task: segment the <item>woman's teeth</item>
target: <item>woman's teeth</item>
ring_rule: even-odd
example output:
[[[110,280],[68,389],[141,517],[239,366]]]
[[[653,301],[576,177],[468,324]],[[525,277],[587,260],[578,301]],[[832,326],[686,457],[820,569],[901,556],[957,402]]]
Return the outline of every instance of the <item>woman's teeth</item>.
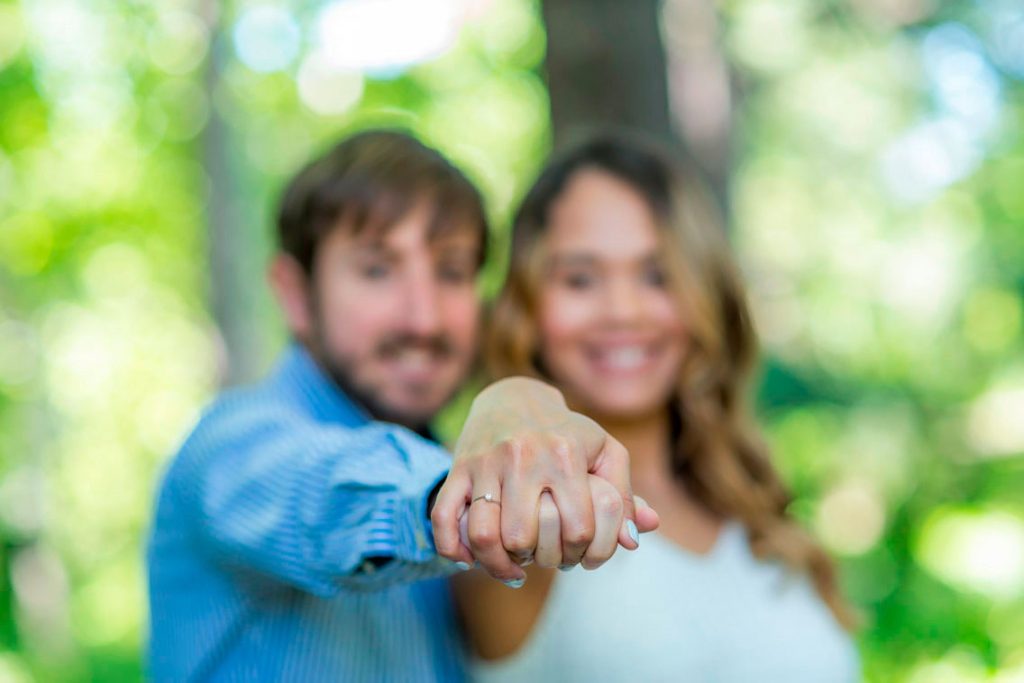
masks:
[[[648,358],[648,352],[642,347],[625,347],[612,350],[608,350],[598,353],[597,358],[599,363],[613,370],[627,370],[634,369],[642,365]]]

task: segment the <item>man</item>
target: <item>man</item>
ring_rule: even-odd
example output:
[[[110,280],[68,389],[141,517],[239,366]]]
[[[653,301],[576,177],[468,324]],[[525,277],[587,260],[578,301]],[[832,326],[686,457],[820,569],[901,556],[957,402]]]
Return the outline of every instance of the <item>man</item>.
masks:
[[[206,412],[169,467],[160,492],[148,558],[152,620],[149,674],[158,681],[460,680],[461,648],[443,576],[473,563],[514,588],[524,581],[523,563],[537,545],[539,497],[549,493],[558,505],[564,563],[598,566],[620,545],[632,549],[638,544],[623,448],[587,419],[569,412],[557,391],[531,380],[516,378],[492,385],[476,399],[453,459],[433,441],[426,425],[462,383],[475,360],[480,311],[475,282],[486,244],[487,228],[480,196],[464,176],[438,154],[405,134],[377,131],[351,137],[301,171],[285,192],[278,219],[280,249],[269,275],[294,341],[269,379],[253,387],[225,393]],[[620,505],[593,505],[594,492],[613,484]],[[463,517],[468,529],[462,541],[457,527]]]

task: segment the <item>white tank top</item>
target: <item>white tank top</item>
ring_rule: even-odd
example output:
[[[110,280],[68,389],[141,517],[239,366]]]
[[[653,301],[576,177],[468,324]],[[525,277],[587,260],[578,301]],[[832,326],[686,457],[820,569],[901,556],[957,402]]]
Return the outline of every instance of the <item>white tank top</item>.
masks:
[[[712,550],[706,556],[691,553],[655,533],[643,535],[639,551],[620,551],[600,569],[590,572],[578,568],[556,577],[537,624],[520,650],[506,659],[488,662],[477,659],[471,663],[471,678],[481,683],[552,681],[609,682],[632,681],[685,681],[719,683],[759,682],[814,683],[847,683],[859,680],[859,663],[855,647],[805,578],[795,575],[776,563],[758,561],[750,552],[743,526],[732,521],[724,526]]]

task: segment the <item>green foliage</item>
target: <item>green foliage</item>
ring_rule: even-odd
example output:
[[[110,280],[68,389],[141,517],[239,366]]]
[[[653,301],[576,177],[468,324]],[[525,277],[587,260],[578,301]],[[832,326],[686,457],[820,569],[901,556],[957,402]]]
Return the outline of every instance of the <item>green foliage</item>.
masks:
[[[747,270],[768,360],[758,399],[781,467],[798,495],[793,507],[842,562],[848,593],[866,616],[860,639],[868,681],[1016,681],[1024,672],[1024,651],[1020,615],[1024,613],[1024,431],[1021,318],[1024,268],[1019,190],[1023,186],[1020,69],[1001,54],[1000,31],[1013,24],[1008,3],[944,3],[934,15],[920,3],[861,3],[757,2],[737,0],[726,4],[726,44],[746,91],[739,126],[744,143],[733,182],[736,240]],[[899,144],[937,120],[964,134],[976,156],[947,178],[924,189],[921,178],[949,160],[950,138],[913,138],[921,145],[901,160]],[[965,105],[969,99],[996,107],[991,119]],[[768,26],[785,40],[765,36]]]

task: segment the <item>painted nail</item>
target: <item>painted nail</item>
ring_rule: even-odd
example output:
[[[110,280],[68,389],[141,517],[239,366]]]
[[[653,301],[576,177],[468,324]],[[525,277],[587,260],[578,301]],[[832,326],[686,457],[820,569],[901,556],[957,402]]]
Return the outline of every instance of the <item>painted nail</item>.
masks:
[[[455,566],[461,571],[467,571],[471,569],[471,567],[468,563],[461,561],[456,561]]]
[[[560,571],[567,572],[572,570],[576,565],[572,564],[567,564],[563,565],[560,565],[558,568]]]
[[[630,537],[638,546],[639,544],[639,533],[637,528],[633,520],[627,520],[627,530]]]
[[[520,579],[515,579],[511,580],[503,581],[504,584],[510,588],[514,589],[518,589],[522,587],[525,583],[526,579],[522,578]]]

